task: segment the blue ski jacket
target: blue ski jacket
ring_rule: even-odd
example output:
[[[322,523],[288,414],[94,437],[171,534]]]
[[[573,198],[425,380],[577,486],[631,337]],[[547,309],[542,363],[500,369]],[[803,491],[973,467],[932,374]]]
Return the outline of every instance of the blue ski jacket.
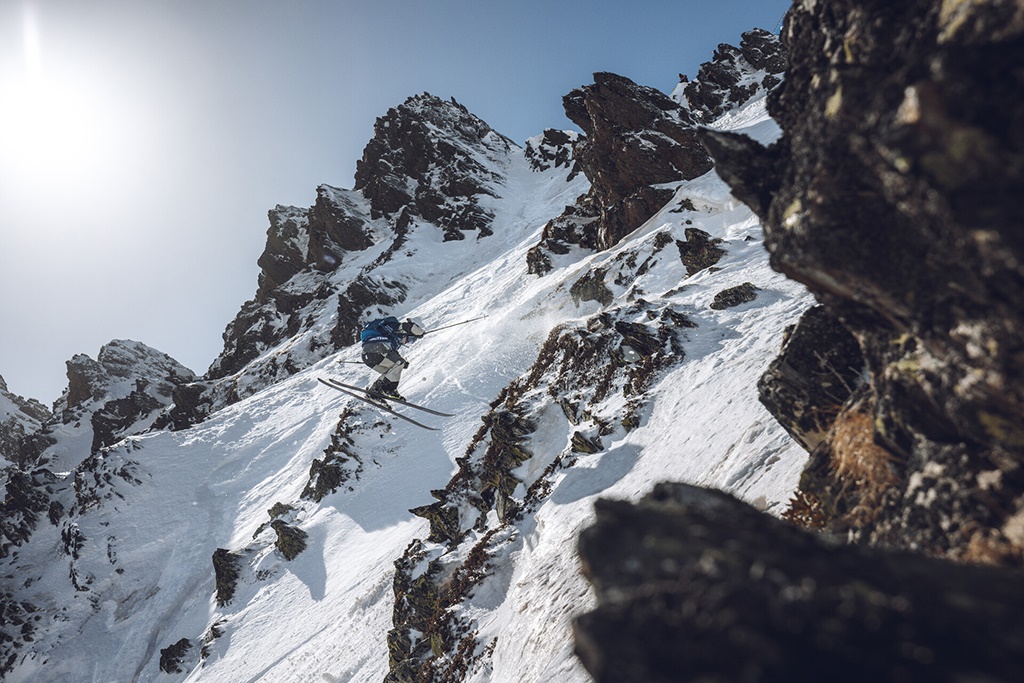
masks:
[[[373,320],[365,324],[360,333],[360,341],[364,344],[375,342],[387,342],[393,350],[397,350],[403,344],[405,335],[400,332],[400,324],[397,318],[393,316]]]

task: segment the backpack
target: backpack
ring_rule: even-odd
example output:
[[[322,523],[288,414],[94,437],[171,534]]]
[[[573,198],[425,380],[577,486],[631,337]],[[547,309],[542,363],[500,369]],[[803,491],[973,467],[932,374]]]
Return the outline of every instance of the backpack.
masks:
[[[393,316],[368,321],[363,327],[360,333],[360,342],[377,341],[387,341],[393,343],[399,327],[399,321]]]

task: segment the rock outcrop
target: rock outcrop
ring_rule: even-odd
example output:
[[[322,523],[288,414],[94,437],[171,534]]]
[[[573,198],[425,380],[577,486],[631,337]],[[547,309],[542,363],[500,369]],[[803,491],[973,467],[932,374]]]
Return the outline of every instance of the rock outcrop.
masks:
[[[768,367],[758,383],[760,400],[792,437],[810,452],[822,442],[846,403],[865,382],[866,369],[857,341],[840,322],[830,315],[826,307],[818,305],[806,311],[796,324],[787,329],[780,354]]]
[[[26,449],[24,443],[41,427],[43,423],[51,418],[51,412],[45,406],[35,399],[26,399],[10,392],[4,379],[0,375],[0,468],[4,461],[20,465]]]
[[[545,171],[551,168],[564,168],[569,169],[571,174],[579,173],[579,169],[573,157],[573,146],[579,139],[579,134],[573,131],[566,131],[551,129],[546,129],[542,135],[531,138],[526,142],[525,155],[534,171]]]
[[[367,145],[357,166],[354,189],[361,192],[369,201],[374,217],[397,218],[401,213],[420,218],[442,228],[445,240],[464,239],[464,232],[476,231],[482,236],[490,234],[491,212],[480,204],[479,197],[494,195],[493,185],[501,182],[502,176],[494,171],[493,165],[501,165],[515,145],[453,99],[449,102],[426,93],[410,98],[376,121],[373,138]]]
[[[696,123],[711,123],[728,110],[734,108],[760,94],[770,92],[779,84],[788,65],[787,52],[777,37],[762,29],[756,29],[743,34],[739,48],[726,44],[719,45],[712,60],[701,65],[695,80],[690,82],[684,74],[673,96],[687,107]]]
[[[1024,582],[1017,571],[957,564],[912,553],[849,547],[832,538],[800,530],[723,493],[680,484],[660,485],[637,504],[602,500],[596,507],[597,522],[580,535],[582,568],[597,592],[598,608],[575,621],[576,652],[597,683],[643,683],[677,681],[1009,681],[1018,679],[1020,658],[1024,653],[1024,629],[1018,615],[1024,600]]]
[[[671,97],[615,74],[595,73],[595,83],[573,91],[562,99],[566,114],[585,133],[572,146],[575,163],[591,182],[591,190],[545,226],[540,243],[527,254],[529,272],[542,275],[552,268],[554,258],[568,253],[575,246],[594,251],[611,247],[654,215],[674,195],[670,184],[699,177],[713,167],[704,146],[697,141],[695,125],[711,121],[728,108],[735,107],[776,87],[786,64],[785,51],[776,37],[762,30],[744,34],[740,49],[721,44],[713,61],[702,65],[697,80],[678,87]]]
[[[69,471],[87,457],[131,434],[139,433],[158,424],[162,412],[171,405],[177,388],[195,379],[194,373],[169,356],[142,343],[128,340],[113,340],[101,348],[96,359],[80,353],[67,362],[68,388],[55,403],[52,416],[42,423],[41,427],[23,442],[19,460],[27,466],[44,466]],[[67,440],[69,434],[81,435],[72,440],[81,446],[51,450],[56,443],[59,430]]]
[[[1024,14],[1016,3],[928,3],[836,2],[799,4],[790,11],[784,34],[792,63],[785,82],[769,100],[769,110],[785,132],[781,140],[766,150],[748,139],[708,131],[704,136],[724,178],[762,216],[772,267],[806,284],[858,341],[869,373],[868,391],[851,397],[829,440],[815,448],[802,488],[826,510],[830,528],[870,543],[917,548],[929,554],[1024,567],[1024,354],[1024,246],[1019,229],[1024,213],[1016,197],[1024,186],[1024,143],[1018,133],[1024,123],[1024,76],[1016,66],[1024,42]],[[840,456],[844,443],[864,444],[876,463],[869,478]],[[864,506],[858,492],[866,494],[876,505]]]
[[[355,192],[320,185],[314,205],[307,209],[279,206],[269,212],[270,227],[265,249],[258,262],[261,269],[256,297],[245,304],[224,332],[225,347],[206,374],[206,380],[219,380],[236,373],[287,338],[312,330],[315,325],[314,312],[335,296],[347,300],[355,291],[357,300],[365,288],[364,282],[350,283],[348,292],[340,294],[329,276],[350,253],[363,251],[387,237],[387,226],[371,221],[369,208],[363,198]],[[338,335],[350,337],[357,322],[351,314],[339,316],[334,325],[317,330],[307,344],[322,349],[319,356],[336,350],[331,340]],[[307,362],[294,357],[269,363],[273,371],[263,368],[266,377],[278,378],[277,370],[282,366],[304,366]],[[358,303],[365,306],[377,302],[372,296]]]
[[[528,256],[530,272],[543,273],[551,268],[550,254],[565,254],[573,244],[590,249],[604,249],[613,245],[648,219],[672,197],[673,191],[658,185],[696,177],[708,171],[712,164],[704,148],[697,141],[692,118],[678,103],[655,89],[638,85],[627,78],[608,73],[595,73],[595,84],[572,91],[563,98],[566,115],[586,134],[574,144],[573,154],[577,164],[591,182],[591,191],[545,227],[540,244]]]

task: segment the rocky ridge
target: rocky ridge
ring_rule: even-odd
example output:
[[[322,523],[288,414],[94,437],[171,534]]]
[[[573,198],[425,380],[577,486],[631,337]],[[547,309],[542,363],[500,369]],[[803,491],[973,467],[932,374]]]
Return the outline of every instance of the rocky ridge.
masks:
[[[721,44],[712,62],[702,64],[697,79],[669,96],[615,74],[595,73],[595,83],[575,90],[562,98],[566,114],[585,134],[573,143],[573,155],[579,168],[591,182],[591,190],[545,226],[541,241],[528,255],[530,273],[546,274],[558,256],[568,254],[573,247],[595,250],[606,249],[640,226],[672,197],[671,183],[698,177],[712,168],[711,160],[696,137],[696,125],[714,120],[727,108],[734,108],[777,87],[787,59],[775,36],[761,30],[744,34],[740,49]]]
[[[487,207],[500,197],[510,159],[524,151],[459,104],[426,93],[411,97],[379,118],[357,167],[354,190],[320,185],[315,204],[307,209],[279,206],[270,211],[267,245],[259,260],[261,270],[256,298],[246,303],[224,332],[225,348],[202,379],[179,390],[168,422],[177,429],[200,422],[214,410],[239,400],[352,344],[368,311],[391,311],[408,300],[410,286],[394,263],[412,256],[401,251],[411,229],[440,231],[444,242],[465,240],[468,234],[482,240],[492,234],[493,211]],[[552,162],[533,166],[539,173],[566,162],[571,135],[531,147],[539,156],[551,155]]]
[[[787,51],[781,48],[777,37],[762,29],[756,29],[743,34],[738,48],[728,44],[719,45],[712,60],[701,65],[693,82],[684,75],[680,76],[680,83],[672,94],[673,98],[686,108],[695,122],[705,124],[713,122],[727,111],[762,93],[770,92],[780,84],[788,65]]]
[[[126,435],[139,433],[160,424],[162,414],[172,403],[172,398],[178,387],[195,379],[195,374],[169,356],[139,342],[124,340],[114,340],[100,348],[95,360],[85,354],[78,354],[67,362],[68,387],[54,404],[52,414],[31,436],[24,440],[20,453],[21,461],[29,467],[43,466],[55,471],[65,471],[74,468],[85,458],[118,441]]]
[[[39,520],[46,515],[53,526],[59,524],[70,504],[59,500],[58,491],[74,488],[81,508],[100,495],[92,490],[93,485],[103,485],[96,475],[108,449],[129,435],[141,433],[154,427],[171,403],[175,388],[193,379],[195,374],[167,355],[141,343],[127,340],[114,340],[101,348],[96,359],[80,353],[67,363],[69,385],[50,413],[34,402],[24,402],[23,406],[39,417],[35,430],[21,435],[2,453],[20,465],[5,469],[5,496],[0,524],[0,558],[4,558],[29,539]]]
[[[0,375],[0,459],[0,465],[20,461],[24,440],[40,429],[43,423],[51,417],[51,411],[36,399],[26,399],[10,392],[6,383]]]
[[[375,123],[373,139],[368,143],[357,166],[354,189],[369,200],[373,217],[399,218],[404,213],[406,223],[412,216],[432,223],[443,231],[445,240],[462,240],[465,232],[477,231],[481,237],[491,234],[490,224],[494,214],[482,206],[480,199],[485,196],[494,196],[496,184],[502,184],[502,175],[496,169],[506,164],[509,154],[520,147],[493,129],[452,98],[449,103],[426,93],[408,99],[399,107],[391,109]]]
[[[622,250],[609,266],[588,268],[569,288],[576,303],[597,302],[603,311],[579,326],[554,329],[529,372],[509,384],[492,406],[445,489],[430,492],[437,501],[410,510],[430,522],[430,536],[414,541],[396,563],[394,627],[388,637],[391,683],[465,680],[488,661],[495,644],[484,639],[475,620],[466,617],[474,595],[483,590],[518,539],[534,522],[533,514],[552,492],[554,481],[582,457],[604,452],[606,443],[637,427],[649,385],[667,368],[683,362],[685,331],[698,326],[666,296],[649,301],[640,281],[653,269],[680,268],[688,278],[713,267],[728,251],[688,219],[647,239],[639,249]],[[686,111],[668,97],[614,74],[595,74],[595,83],[565,96],[566,115],[585,131],[579,138],[551,130],[533,141],[526,154],[533,163],[570,167],[569,160],[545,149],[573,143],[571,174],[582,173],[591,181],[591,190],[544,227],[542,242],[527,254],[530,273],[545,274],[551,267],[550,253],[567,254],[569,242],[590,249],[608,249],[660,211],[684,214],[698,211],[693,199],[656,186],[703,175],[711,165]],[[551,430],[551,405],[559,406],[566,430],[566,448],[559,454],[533,454],[529,438],[540,429]],[[748,295],[736,297],[723,307],[754,300],[756,287],[747,283]],[[342,463],[360,463],[347,438]],[[667,246],[676,245],[678,253],[665,253]]]

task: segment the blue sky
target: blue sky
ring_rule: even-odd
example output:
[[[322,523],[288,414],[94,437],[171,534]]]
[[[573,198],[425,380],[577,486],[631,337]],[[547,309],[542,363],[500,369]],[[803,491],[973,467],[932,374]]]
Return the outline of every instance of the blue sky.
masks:
[[[37,1],[0,3],[0,231],[0,372],[14,393],[52,403],[66,385],[64,361],[81,352],[95,357],[101,345],[115,338],[135,339],[167,353],[201,375],[220,351],[222,330],[254,292],[269,210],[278,204],[310,206],[320,183],[351,188],[357,159],[372,134],[374,119],[412,95],[423,92],[458,100],[500,132],[520,143],[548,127],[571,128],[560,105],[563,94],[592,82],[592,72],[608,70],[669,93],[682,72],[692,77],[720,42],[738,45],[741,33],[755,27],[773,29],[790,4],[787,0],[646,1],[434,0],[362,0],[273,2],[257,0]]]

